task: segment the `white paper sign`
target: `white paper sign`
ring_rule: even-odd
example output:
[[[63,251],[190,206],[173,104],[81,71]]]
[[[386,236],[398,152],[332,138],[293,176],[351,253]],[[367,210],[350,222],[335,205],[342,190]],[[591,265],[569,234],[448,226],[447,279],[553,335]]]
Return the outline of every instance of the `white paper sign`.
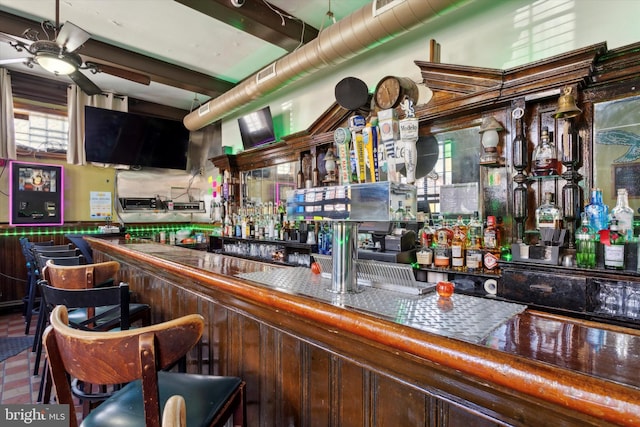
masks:
[[[112,216],[112,201],[111,192],[103,192],[92,191],[90,194],[90,215],[91,219],[102,219]]]

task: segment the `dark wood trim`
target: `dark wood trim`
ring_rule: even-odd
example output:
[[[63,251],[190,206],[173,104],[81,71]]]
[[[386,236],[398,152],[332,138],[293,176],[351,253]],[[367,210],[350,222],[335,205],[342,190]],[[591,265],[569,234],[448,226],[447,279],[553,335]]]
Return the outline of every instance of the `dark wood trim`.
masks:
[[[214,98],[234,87],[234,83],[181,67],[121,48],[115,47],[99,41],[90,39],[78,51],[85,61],[93,61],[147,75],[153,81],[186,90],[207,95]],[[41,23],[17,16],[0,10],[0,27],[4,33],[17,37],[20,37],[25,29],[39,27]]]
[[[175,0],[175,1],[217,20],[225,23],[237,29],[248,33],[291,52],[301,45],[309,42],[317,37],[319,33],[317,29],[308,24],[303,25],[302,21],[298,19],[286,19],[286,26],[282,22],[282,18],[272,8],[280,12],[285,16],[289,16],[288,13],[272,5],[268,6],[261,1],[245,1],[243,7],[234,7],[229,0],[213,0],[205,2],[198,0]]]

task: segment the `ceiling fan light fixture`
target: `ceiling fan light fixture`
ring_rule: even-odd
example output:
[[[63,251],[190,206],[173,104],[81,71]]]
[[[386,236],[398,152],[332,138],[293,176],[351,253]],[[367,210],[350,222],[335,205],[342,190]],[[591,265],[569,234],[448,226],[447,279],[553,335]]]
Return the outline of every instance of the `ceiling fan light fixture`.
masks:
[[[73,60],[68,57],[61,57],[57,55],[46,52],[42,52],[37,54],[35,58],[39,65],[41,66],[46,70],[57,75],[68,75],[76,71],[79,64],[76,64]]]

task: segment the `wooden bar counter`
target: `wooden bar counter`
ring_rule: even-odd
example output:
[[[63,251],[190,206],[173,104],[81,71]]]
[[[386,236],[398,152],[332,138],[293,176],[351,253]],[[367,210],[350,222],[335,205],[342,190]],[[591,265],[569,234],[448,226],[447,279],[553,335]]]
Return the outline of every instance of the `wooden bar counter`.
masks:
[[[93,248],[95,261],[116,260],[122,264],[122,279],[128,281],[140,300],[151,305],[154,323],[191,313],[200,313],[208,320],[201,344],[188,355],[188,371],[209,374],[241,376],[247,383],[247,414],[248,426],[531,426],[640,425],[640,333],[636,330],[589,322],[523,309],[498,324],[477,342],[431,331],[411,322],[415,313],[403,306],[393,315],[376,313],[347,305],[339,298],[316,298],[287,287],[269,286],[238,277],[294,271],[289,268],[167,245],[114,239],[87,238]],[[415,298],[416,306],[442,310],[443,319],[451,308],[438,302],[434,294]],[[469,296],[453,295],[452,304],[470,303]],[[373,294],[368,288],[359,295],[364,299]]]

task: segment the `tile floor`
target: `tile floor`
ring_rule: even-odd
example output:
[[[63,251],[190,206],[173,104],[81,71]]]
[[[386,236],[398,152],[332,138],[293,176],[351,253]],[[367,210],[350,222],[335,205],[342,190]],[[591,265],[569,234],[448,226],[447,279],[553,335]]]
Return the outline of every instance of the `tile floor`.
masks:
[[[0,404],[35,404],[37,401],[44,363],[44,356],[42,356],[39,375],[33,375],[35,359],[35,354],[30,347],[16,355],[0,362]],[[0,336],[24,336],[25,322],[21,310],[17,309],[13,311],[0,311]],[[37,314],[32,318],[30,334],[34,333],[37,320]],[[82,407],[78,402],[76,409],[80,422],[82,415]],[[52,403],[55,403],[54,391],[52,393]]]
[[[36,403],[40,385],[41,375],[34,376],[33,374],[35,359],[35,353],[31,352],[31,347],[30,347],[17,355],[0,362],[0,404],[17,404]],[[11,337],[24,336],[25,325],[24,318],[20,310],[6,311],[0,312],[0,336]],[[37,314],[31,322],[31,333],[33,334],[37,320]],[[41,361],[40,370],[42,371],[43,364]]]

